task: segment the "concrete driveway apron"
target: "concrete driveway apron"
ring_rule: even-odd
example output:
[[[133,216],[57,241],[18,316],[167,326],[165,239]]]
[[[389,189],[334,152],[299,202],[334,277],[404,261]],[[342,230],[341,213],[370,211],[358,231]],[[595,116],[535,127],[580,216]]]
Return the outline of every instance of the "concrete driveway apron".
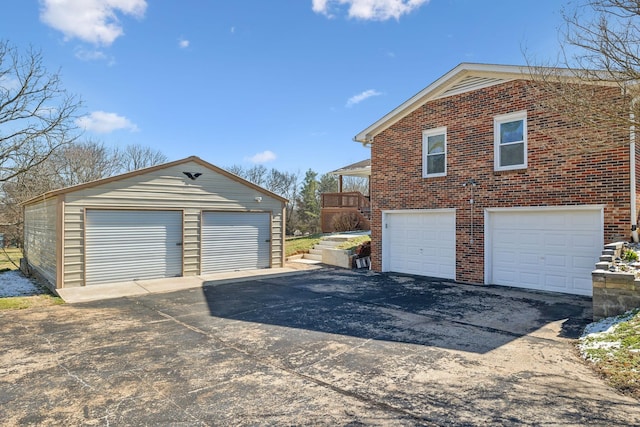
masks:
[[[323,269],[285,277],[262,277],[240,283],[208,284],[198,289],[20,311],[0,312],[2,351],[0,355],[0,417],[5,425],[495,425],[640,425],[640,402],[616,393],[579,360],[573,340],[590,319],[590,299],[499,287],[462,285],[443,280],[356,271]]]

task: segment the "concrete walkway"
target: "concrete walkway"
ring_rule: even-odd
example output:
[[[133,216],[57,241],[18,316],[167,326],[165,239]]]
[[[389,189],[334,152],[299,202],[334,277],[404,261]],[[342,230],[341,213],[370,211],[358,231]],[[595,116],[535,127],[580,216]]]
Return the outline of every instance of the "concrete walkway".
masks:
[[[149,294],[162,293],[203,287],[204,284],[221,284],[254,280],[258,278],[276,278],[300,273],[299,269],[290,267],[227,272],[206,275],[144,280],[132,281],[109,284],[58,289],[56,293],[67,303],[78,303],[125,297],[138,296]],[[306,266],[305,269],[322,268],[319,266]]]

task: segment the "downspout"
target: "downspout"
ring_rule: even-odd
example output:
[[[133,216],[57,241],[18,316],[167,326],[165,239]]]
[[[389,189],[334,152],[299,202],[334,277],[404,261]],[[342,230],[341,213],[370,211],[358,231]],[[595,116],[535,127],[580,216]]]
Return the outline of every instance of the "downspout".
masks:
[[[630,122],[630,168],[630,189],[631,233],[633,242],[637,243],[640,241],[637,228],[637,218],[636,195],[636,157],[635,138],[636,134],[635,125],[635,117],[634,108],[638,98],[634,98],[631,103]]]

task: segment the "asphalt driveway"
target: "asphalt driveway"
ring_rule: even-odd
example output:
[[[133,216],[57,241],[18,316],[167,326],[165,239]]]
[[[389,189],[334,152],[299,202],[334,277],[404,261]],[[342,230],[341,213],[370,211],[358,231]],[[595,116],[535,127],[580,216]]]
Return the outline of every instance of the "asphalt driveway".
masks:
[[[591,317],[589,298],[556,295],[506,288],[463,285],[439,280],[356,271],[324,269],[282,277],[204,287],[176,292],[27,310],[0,312],[2,347],[0,354],[0,419],[3,425],[412,425],[640,425],[640,402],[611,390],[580,361],[574,348],[574,339]]]

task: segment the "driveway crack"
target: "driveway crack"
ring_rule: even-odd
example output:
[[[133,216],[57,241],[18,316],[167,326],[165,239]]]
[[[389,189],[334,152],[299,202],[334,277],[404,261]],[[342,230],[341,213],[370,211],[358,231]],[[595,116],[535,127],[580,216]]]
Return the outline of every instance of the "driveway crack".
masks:
[[[294,376],[313,383],[319,386],[330,390],[344,396],[352,398],[381,410],[394,413],[411,420],[418,421],[423,425],[439,425],[430,421],[424,417],[381,401],[372,398],[356,392],[350,391],[309,375],[304,374],[288,367],[268,362],[247,351],[224,340],[219,337],[187,323],[159,310],[153,309],[160,315],[187,329],[202,335],[212,340],[221,344],[225,347],[235,351],[263,366],[282,371]],[[359,345],[365,345],[365,343]]]

